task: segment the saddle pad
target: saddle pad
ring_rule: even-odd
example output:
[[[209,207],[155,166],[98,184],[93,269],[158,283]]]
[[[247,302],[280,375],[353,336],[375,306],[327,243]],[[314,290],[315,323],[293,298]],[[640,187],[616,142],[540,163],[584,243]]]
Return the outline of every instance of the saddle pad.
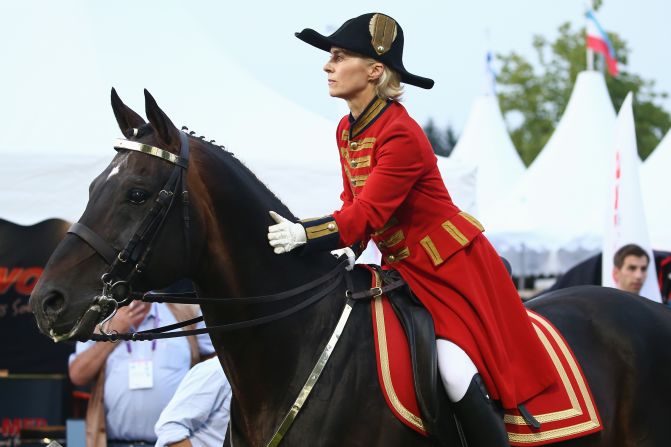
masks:
[[[549,354],[561,380],[541,394],[524,403],[528,411],[542,424],[538,431],[527,424],[517,410],[507,410],[504,419],[511,446],[540,446],[580,437],[600,431],[602,426],[599,414],[582,371],[571,350],[557,329],[547,320],[534,312],[527,310],[536,333]],[[371,301],[373,331],[374,335],[378,376],[381,389],[390,409],[399,420],[423,435],[427,435],[421,416],[415,393],[409,347],[404,330],[387,298],[379,295]],[[380,287],[378,272],[372,271],[373,282],[372,287]]]
[[[380,386],[385,399],[391,411],[401,422],[425,436],[427,435],[421,416],[414,388],[410,351],[406,336],[403,328],[386,296],[378,296],[371,299],[372,321],[375,345],[377,370]],[[381,283],[379,275],[376,271],[370,269],[372,273],[372,287],[380,287]]]
[[[533,326],[542,344],[547,351],[560,377],[560,382],[550,387],[541,394],[524,403],[527,409],[540,423],[541,427],[537,430],[527,424],[517,410],[506,410],[504,419],[511,446],[538,446],[562,441],[583,436],[600,431],[602,426],[599,414],[582,371],[571,350],[557,329],[547,320],[534,312],[527,310]]]

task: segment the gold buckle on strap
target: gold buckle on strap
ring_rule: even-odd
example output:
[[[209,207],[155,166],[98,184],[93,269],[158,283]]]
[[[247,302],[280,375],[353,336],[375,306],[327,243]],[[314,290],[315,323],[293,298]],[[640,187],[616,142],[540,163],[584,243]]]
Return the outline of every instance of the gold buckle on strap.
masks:
[[[184,168],[188,168],[188,161],[183,158],[165,150],[150,145],[123,139],[116,139],[113,147],[117,150],[122,149],[136,151],[157,157]]]

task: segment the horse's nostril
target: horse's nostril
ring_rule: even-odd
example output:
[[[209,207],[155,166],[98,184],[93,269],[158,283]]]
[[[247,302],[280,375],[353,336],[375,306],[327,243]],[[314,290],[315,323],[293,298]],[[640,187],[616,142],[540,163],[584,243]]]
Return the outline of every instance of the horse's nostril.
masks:
[[[58,292],[52,292],[43,300],[43,309],[46,315],[50,316],[54,316],[61,311],[64,306],[65,300],[62,294]]]

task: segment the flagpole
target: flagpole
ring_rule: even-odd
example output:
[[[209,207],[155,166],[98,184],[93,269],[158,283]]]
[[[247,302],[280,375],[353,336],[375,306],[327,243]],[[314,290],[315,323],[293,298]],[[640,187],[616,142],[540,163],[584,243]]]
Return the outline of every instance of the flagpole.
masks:
[[[592,48],[590,48],[586,43],[586,49],[587,67],[587,71],[593,71],[594,69],[594,53]],[[589,0],[589,4],[588,8],[593,11],[594,7],[594,0]]]
[[[489,28],[485,29],[486,50],[485,73],[485,77],[484,96],[496,96],[496,76],[492,66],[493,60],[493,55],[491,51],[491,39],[490,32]]]

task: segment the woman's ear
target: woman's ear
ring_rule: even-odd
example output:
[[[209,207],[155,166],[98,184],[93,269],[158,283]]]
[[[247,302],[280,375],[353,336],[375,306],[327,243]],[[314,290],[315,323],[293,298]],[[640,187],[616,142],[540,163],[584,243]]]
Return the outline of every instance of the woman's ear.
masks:
[[[384,71],[384,65],[381,63],[376,62],[370,65],[369,74],[369,80],[372,81],[377,81],[382,75]]]

